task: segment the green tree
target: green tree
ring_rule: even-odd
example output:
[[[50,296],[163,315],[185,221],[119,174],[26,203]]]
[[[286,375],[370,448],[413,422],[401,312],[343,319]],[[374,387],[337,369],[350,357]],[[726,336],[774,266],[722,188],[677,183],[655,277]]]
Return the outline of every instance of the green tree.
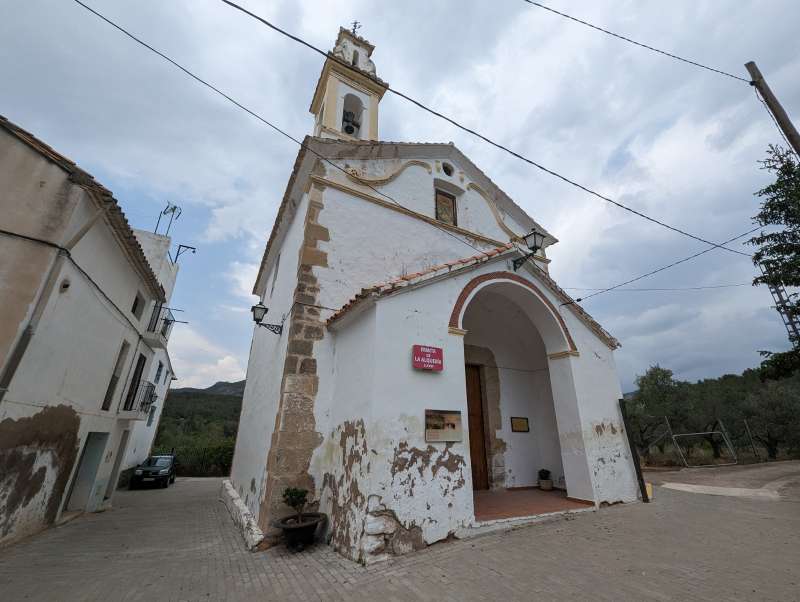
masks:
[[[775,181],[756,193],[763,199],[760,211],[754,219],[761,227],[775,226],[775,231],[762,233],[748,241],[759,248],[753,255],[753,262],[764,267],[764,273],[754,279],[753,285],[771,285],[793,287],[800,287],[800,164],[793,152],[771,144],[761,167],[775,174]],[[794,348],[790,351],[779,353],[764,351],[765,359],[762,363],[762,378],[775,380],[789,376],[800,368],[800,341],[790,338]],[[790,293],[785,310],[792,316],[800,315],[800,299],[797,293]]]
[[[800,444],[800,386],[795,378],[788,381],[766,383],[759,392],[751,393],[744,408],[744,415],[748,421],[754,438],[766,448],[769,459],[776,459],[781,447],[792,447],[797,448]]]
[[[649,457],[649,449],[663,435],[665,427],[664,417],[668,416],[679,419],[683,418],[684,413],[680,410],[678,402],[682,384],[675,380],[671,370],[662,368],[658,365],[649,367],[644,375],[637,376],[636,383],[638,389],[627,405],[630,422],[636,444],[640,451],[645,457]]]

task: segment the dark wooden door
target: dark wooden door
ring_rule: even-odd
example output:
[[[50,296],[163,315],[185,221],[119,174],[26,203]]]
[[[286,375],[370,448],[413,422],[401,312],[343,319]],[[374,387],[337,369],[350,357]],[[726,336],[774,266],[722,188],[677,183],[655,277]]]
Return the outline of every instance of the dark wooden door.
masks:
[[[489,488],[486,450],[485,446],[484,423],[480,366],[466,364],[466,388],[468,407],[468,418],[470,449],[473,486],[474,490],[485,490]]]

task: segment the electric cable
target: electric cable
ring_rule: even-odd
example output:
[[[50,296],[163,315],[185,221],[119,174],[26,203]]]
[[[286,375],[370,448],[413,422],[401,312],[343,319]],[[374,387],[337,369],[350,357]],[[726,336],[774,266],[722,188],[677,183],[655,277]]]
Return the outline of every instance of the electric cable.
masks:
[[[333,162],[252,110],[243,105],[230,96],[213,85],[195,74],[188,69],[87,5],[80,0],[73,0],[79,5],[147,49],[156,54],[198,82],[207,87],[274,130],[307,150],[329,165],[346,174],[346,170]],[[670,268],[704,254],[713,249],[718,248],[750,257],[751,255],[722,246],[758,229],[756,228],[722,243],[718,244],[688,234],[686,235],[710,245],[708,249],[658,269],[615,286],[604,289],[570,303],[578,302],[621,287],[651,275]],[[435,224],[430,224],[477,251],[483,251],[464,239]],[[375,192],[398,206],[403,207],[398,201],[367,183],[363,184]],[[249,14],[262,21],[262,19],[226,0],[220,0]],[[323,54],[320,50],[297,38],[296,40]],[[269,26],[295,39],[295,38],[265,21]]]
[[[78,4],[96,16],[121,32],[136,42],[159,56],[195,80],[221,96],[239,108],[314,155],[322,161],[349,176],[347,171],[303,142],[274,124],[262,116],[239,102],[215,86],[192,72],[188,69],[100,13],[79,0],[73,0]],[[439,225],[428,223],[478,252],[485,251],[473,245],[466,240],[451,232]],[[403,209],[408,209],[389,195],[379,190],[368,183],[364,182],[363,185]]]
[[[750,286],[753,284],[749,282],[745,283],[741,283],[720,285],[715,285],[692,287],[658,288],[623,288],[613,289],[617,292],[660,292],[683,291],[691,291],[728,288],[746,286]],[[585,291],[600,291],[605,289],[598,288],[564,287],[560,287],[566,290]]]
[[[570,185],[646,220],[682,235],[707,244],[724,249],[729,252],[749,257],[751,255],[710,241],[650,216],[610,198],[555,171],[515,151],[460,123],[454,119],[428,106],[406,94],[384,83],[387,90],[433,115],[503,151]],[[221,2],[260,22],[260,23],[353,72],[363,76],[362,70],[340,59],[332,53],[324,51],[299,37],[288,32],[260,16],[229,0],[218,0]],[[80,0],[73,0],[87,8]]]
[[[619,39],[649,50],[712,72],[750,84],[750,80],[732,74],[719,69],[713,68],[695,61],[667,52],[646,44],[638,42],[632,39],[610,31],[598,26],[554,9],[533,0],[522,0],[529,4],[537,7],[601,32]]]
[[[668,269],[696,258],[707,253],[716,247],[710,247],[699,252],[646,273],[613,286],[605,288],[584,297],[575,299],[575,300],[561,304],[562,306],[581,302],[593,297],[615,290],[622,287]],[[722,244],[727,244],[754,232],[762,228],[759,226],[748,231],[733,237],[723,242]]]

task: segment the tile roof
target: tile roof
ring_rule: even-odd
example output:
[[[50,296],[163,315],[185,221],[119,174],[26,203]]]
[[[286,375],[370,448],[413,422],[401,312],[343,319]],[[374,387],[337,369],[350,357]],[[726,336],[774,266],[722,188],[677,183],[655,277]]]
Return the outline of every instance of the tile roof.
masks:
[[[163,288],[148,262],[140,244],[112,192],[99,183],[87,172],[78,167],[76,163],[58,152],[32,134],[0,115],[0,127],[7,132],[62,168],[69,174],[70,181],[83,188],[107,209],[106,213],[110,224],[118,239],[134,265],[157,298],[161,301],[165,300]]]
[[[466,268],[485,263],[501,255],[520,252],[512,242],[485,252],[461,259],[433,266],[419,272],[404,275],[363,289],[329,317],[326,322],[327,327],[343,317],[354,308],[370,298],[375,299],[394,293],[411,285],[423,283],[440,276],[453,274]],[[581,307],[541,268],[535,267],[536,275],[563,303],[573,311],[581,321],[612,349],[620,347],[620,343],[597,322]]]

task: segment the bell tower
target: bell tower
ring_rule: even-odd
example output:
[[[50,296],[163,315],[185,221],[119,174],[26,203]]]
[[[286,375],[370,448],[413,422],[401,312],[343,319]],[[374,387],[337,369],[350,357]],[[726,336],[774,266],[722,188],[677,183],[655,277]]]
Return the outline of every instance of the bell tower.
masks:
[[[335,47],[328,53],[309,110],[315,117],[314,136],[344,140],[378,140],[378,105],[389,85],[376,76],[375,64],[369,59],[375,47],[357,34],[353,31],[340,28]]]

